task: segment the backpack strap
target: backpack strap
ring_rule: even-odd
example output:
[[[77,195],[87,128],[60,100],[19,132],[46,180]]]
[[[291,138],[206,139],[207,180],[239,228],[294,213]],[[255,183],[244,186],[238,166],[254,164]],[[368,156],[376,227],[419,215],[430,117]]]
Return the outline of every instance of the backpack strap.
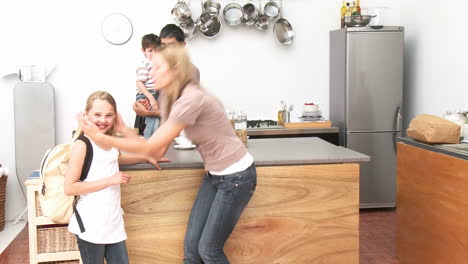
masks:
[[[84,142],[86,145],[86,152],[84,161],[82,171],[80,178],[80,181],[84,181],[87,177],[90,169],[93,158],[93,149],[92,145],[90,141],[86,136],[82,135],[81,135],[75,140],[80,140]],[[79,213],[76,207],[77,202],[78,200],[78,196],[75,196],[74,202],[73,205],[73,210],[75,214],[81,233],[85,232],[85,230],[83,222]]]
[[[41,194],[44,195],[45,195],[46,186],[45,183],[45,177],[43,176],[45,171],[44,171],[48,164],[48,158],[54,149],[54,147],[53,147],[48,150],[47,151],[44,157],[41,162],[40,171],[40,186],[42,186],[41,190]]]
[[[88,173],[90,169],[93,157],[93,149],[92,145],[90,141],[86,136],[82,135],[81,135],[75,140],[79,140],[83,141],[86,145],[86,153],[82,171],[80,178],[80,181],[84,181],[87,177]]]

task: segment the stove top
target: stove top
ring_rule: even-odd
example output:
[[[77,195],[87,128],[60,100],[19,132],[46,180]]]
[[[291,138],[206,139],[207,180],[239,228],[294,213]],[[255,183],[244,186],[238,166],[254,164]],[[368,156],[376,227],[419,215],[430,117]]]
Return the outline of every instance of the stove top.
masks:
[[[278,126],[277,121],[269,120],[248,120],[247,123],[247,128],[283,128],[282,126]]]

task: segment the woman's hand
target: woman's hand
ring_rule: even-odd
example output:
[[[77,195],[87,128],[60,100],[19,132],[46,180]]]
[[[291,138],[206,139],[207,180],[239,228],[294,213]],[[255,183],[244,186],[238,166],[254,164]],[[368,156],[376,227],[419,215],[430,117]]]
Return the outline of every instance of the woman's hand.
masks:
[[[122,118],[120,114],[118,112],[117,114],[114,125],[115,132],[120,134],[122,135],[126,135],[126,132],[127,134],[129,128],[127,127]]]
[[[84,133],[92,139],[93,141],[98,142],[99,142],[99,139],[98,138],[100,134],[102,134],[94,123],[88,120],[87,116],[84,114],[82,114],[79,120],[79,124]]]
[[[159,162],[170,162],[171,160],[167,158],[164,158],[164,157],[160,159]]]
[[[119,172],[110,177],[110,185],[125,184],[126,184],[130,181],[131,177],[126,173],[122,172]]]
[[[166,158],[161,158],[159,161],[152,157],[148,157],[148,158],[147,162],[152,164],[153,165],[158,169],[162,169],[161,168],[158,162],[170,162],[170,160]]]

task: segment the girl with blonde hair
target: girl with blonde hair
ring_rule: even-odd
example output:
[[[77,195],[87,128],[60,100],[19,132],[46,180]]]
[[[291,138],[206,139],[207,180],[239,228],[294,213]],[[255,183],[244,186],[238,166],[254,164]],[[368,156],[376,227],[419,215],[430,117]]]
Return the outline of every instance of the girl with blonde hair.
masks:
[[[76,236],[81,257],[84,264],[103,264],[105,259],[108,264],[129,264],[125,241],[126,237],[120,201],[120,184],[127,184],[131,177],[127,174],[119,171],[119,164],[128,164],[148,161],[158,167],[160,167],[153,158],[147,158],[142,155],[123,154],[113,147],[107,147],[89,138],[87,132],[81,134],[73,145],[70,155],[69,164],[65,177],[64,188],[65,194],[72,196],[79,196],[76,206],[76,210],[70,220],[68,230]],[[115,124],[117,113],[116,103],[112,95],[103,91],[96,91],[88,97],[84,114],[88,123],[93,125],[102,135],[115,136]],[[85,179],[80,181],[86,156],[92,159]]]

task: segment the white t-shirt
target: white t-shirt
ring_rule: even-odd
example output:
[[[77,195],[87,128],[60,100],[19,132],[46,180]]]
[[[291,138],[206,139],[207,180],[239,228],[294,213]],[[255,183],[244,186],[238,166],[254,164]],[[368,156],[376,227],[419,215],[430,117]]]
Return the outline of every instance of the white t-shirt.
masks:
[[[123,241],[127,238],[124,225],[123,216],[123,211],[121,207],[121,200],[120,185],[113,185],[96,192],[80,195],[77,205],[77,209],[83,222],[85,232],[81,233],[74,213],[72,216],[68,228],[70,232],[77,235],[83,240],[96,244],[111,244]],[[119,171],[118,159],[119,153],[117,149],[113,148],[108,151],[101,148],[91,141],[93,148],[93,160],[87,177],[84,182],[89,182],[99,180],[113,175]]]
[[[250,167],[254,161],[253,157],[247,152],[240,160],[234,163],[225,169],[221,171],[210,171],[210,174],[215,175],[221,176],[223,175],[227,175],[243,171]]]

